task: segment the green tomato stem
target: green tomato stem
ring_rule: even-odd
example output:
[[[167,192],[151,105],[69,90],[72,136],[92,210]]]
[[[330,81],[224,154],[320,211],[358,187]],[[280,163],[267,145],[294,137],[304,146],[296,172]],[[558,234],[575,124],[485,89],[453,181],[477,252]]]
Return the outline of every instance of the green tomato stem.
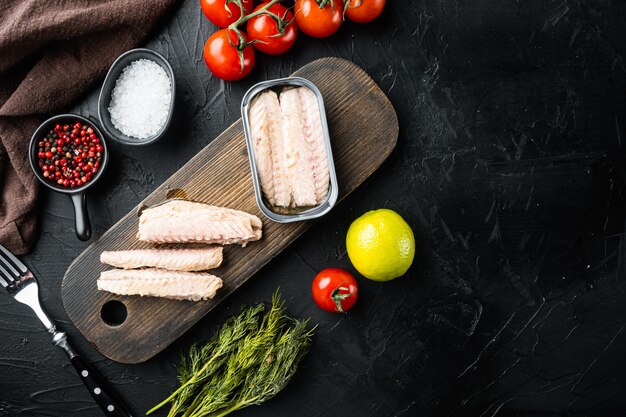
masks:
[[[352,296],[352,294],[350,293],[342,293],[339,291],[349,291],[349,288],[343,287],[338,287],[331,291],[331,298],[335,304],[337,309],[337,311],[342,313],[345,312],[342,305],[342,301]]]
[[[233,30],[240,33],[238,27],[252,18],[258,16],[262,14],[268,14],[267,10],[273,5],[279,2],[281,0],[271,0],[270,2],[258,10],[246,15],[242,12],[239,19],[228,26],[228,30]]]

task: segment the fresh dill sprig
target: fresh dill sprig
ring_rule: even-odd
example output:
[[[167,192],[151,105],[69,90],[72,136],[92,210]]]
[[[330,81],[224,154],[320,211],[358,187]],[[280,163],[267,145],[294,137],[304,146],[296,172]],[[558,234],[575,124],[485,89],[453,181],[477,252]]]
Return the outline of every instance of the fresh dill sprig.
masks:
[[[258,405],[270,399],[284,389],[294,374],[300,361],[307,352],[314,330],[308,330],[308,321],[300,321],[294,320],[294,327],[288,329],[279,339],[274,347],[269,351],[256,372],[248,376],[239,396],[232,403],[229,408],[216,415],[221,416],[250,405]]]
[[[188,355],[183,357],[178,370],[178,380],[182,385],[167,398],[146,413],[148,415],[170,402],[174,402],[168,416],[175,416],[179,411],[183,411],[200,387],[202,383],[213,375],[224,363],[240,341],[248,335],[258,332],[259,318],[265,307],[262,303],[258,305],[245,309],[238,315],[227,320],[209,342],[202,347],[192,346]]]
[[[166,404],[172,402],[168,417],[180,416],[185,417],[221,417],[239,409],[252,405],[257,405],[273,397],[285,387],[295,372],[300,361],[308,350],[314,330],[308,328],[308,320],[302,321],[290,318],[285,315],[284,302],[277,291],[272,298],[272,307],[263,315],[265,309],[263,304],[244,309],[240,314],[227,320],[209,342],[203,346],[193,345],[188,354],[182,358],[178,373],[178,378],[181,386],[167,398],[146,413],[152,413]]]

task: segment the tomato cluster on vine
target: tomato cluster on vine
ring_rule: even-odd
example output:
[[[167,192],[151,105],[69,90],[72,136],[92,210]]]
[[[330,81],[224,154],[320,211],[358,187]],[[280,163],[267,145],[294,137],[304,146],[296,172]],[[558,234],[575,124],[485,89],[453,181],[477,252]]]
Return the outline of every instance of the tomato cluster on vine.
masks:
[[[383,11],[386,0],[339,0],[296,0],[293,8],[288,8],[278,0],[264,1],[255,8],[252,0],[200,0],[203,13],[210,21],[221,29],[209,37],[204,48],[204,59],[211,72],[219,78],[229,81],[239,80],[250,73],[255,63],[255,49],[266,54],[277,55],[287,52],[294,44],[299,30],[308,35],[319,38],[330,36],[338,30],[346,17],[354,22],[363,23],[376,19]]]

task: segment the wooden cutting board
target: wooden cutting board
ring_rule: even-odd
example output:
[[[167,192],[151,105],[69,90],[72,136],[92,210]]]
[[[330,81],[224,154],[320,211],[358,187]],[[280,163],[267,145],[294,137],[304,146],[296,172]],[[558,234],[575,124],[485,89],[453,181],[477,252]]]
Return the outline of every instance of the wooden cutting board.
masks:
[[[311,226],[313,221],[284,224],[274,223],[262,215],[256,204],[241,120],[237,120],[135,208],[86,249],[69,267],[62,282],[62,298],[66,312],[78,330],[105,356],[121,363],[138,363],[149,359],[169,345]],[[118,296],[97,290],[96,281],[101,271],[109,268],[99,262],[100,253],[105,250],[116,250],[151,247],[136,240],[138,218],[137,213],[140,208],[160,203],[182,190],[187,199],[243,210],[257,215],[263,220],[263,238],[243,248],[232,245],[224,248],[224,266],[211,272],[223,279],[225,285],[212,300],[197,303],[145,297]],[[398,123],[395,111],[385,95],[363,70],[346,60],[335,58],[323,58],[304,66],[293,74],[310,80],[318,86],[324,98],[339,186],[339,200],[343,199],[373,173],[389,155],[396,144],[398,133]],[[121,324],[114,326],[105,323],[115,306],[124,308],[110,300],[119,300],[126,308],[127,316]]]

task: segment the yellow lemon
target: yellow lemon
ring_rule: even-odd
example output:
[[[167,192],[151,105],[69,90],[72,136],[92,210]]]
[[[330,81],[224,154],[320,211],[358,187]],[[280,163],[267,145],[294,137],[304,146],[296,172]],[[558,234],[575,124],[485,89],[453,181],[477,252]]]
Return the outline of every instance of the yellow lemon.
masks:
[[[385,209],[379,209],[365,213],[351,224],[348,230],[346,238],[346,245],[349,258],[353,265],[363,276],[376,281],[388,281],[404,275],[411,265],[415,254],[415,242],[414,235],[410,227],[402,217],[393,210]]]

